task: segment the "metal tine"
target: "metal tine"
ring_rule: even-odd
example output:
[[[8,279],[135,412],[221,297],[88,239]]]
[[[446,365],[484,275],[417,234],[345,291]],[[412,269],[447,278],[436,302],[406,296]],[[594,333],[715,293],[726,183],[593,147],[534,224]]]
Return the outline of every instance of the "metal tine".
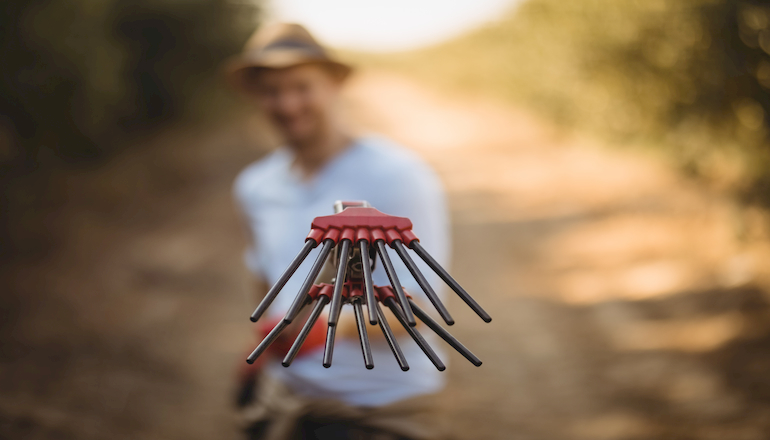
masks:
[[[328,326],[327,329],[326,343],[325,344],[322,365],[326,368],[331,367],[333,354],[334,344],[337,326]]]
[[[403,244],[400,240],[395,240],[392,244],[394,249],[425,293],[428,298],[444,321],[450,326],[454,324],[455,322],[446,308],[418,267],[407,252]]]
[[[309,317],[282,362],[283,367],[289,367],[298,353],[302,346],[310,331],[320,316],[324,308],[330,301],[327,296],[322,295],[318,297],[317,301]]]
[[[379,304],[375,303],[376,311],[379,318],[379,324],[387,342],[391,349],[402,371],[409,371],[409,366],[405,357],[387,321]]]
[[[407,299],[391,261],[388,255],[384,240],[379,239],[375,243],[379,254],[388,277],[401,306],[403,310],[406,321],[411,328],[417,325],[413,314],[409,306]]]
[[[260,343],[254,351],[247,357],[247,362],[251,364],[270,346],[285,328],[289,325],[291,321],[287,321],[285,316],[268,334]],[[308,304],[313,301],[310,296],[306,295],[300,307],[300,311]]]
[[[365,240],[360,240],[359,245],[363,269],[363,275],[366,299],[369,321],[371,325],[376,325],[378,322],[378,314],[376,308],[376,301],[372,276],[371,266],[369,260],[369,253],[368,242]]]
[[[354,299],[352,302],[360,341],[366,369],[373,369],[374,367],[373,357],[363,315],[363,309],[360,299]]]
[[[486,322],[491,322],[492,318],[457,282],[421,245],[417,240],[413,240],[409,245],[426,263],[429,266],[449,285],[472,310]]]
[[[330,239],[326,239],[318,256],[299,291],[297,296],[288,311],[284,319],[289,324],[297,315],[302,307],[308,293],[318,275],[330,252],[335,245],[334,241]]]
[[[247,363],[251,364],[269,347],[286,327],[288,323],[282,320],[276,325],[260,343],[256,348],[247,358]]]
[[[257,322],[258,320],[270,306],[281,290],[309,254],[318,244],[314,239],[308,239],[302,249],[279,278],[278,280],[271,288],[252,314],[250,318],[251,322]]]
[[[341,250],[339,264],[334,285],[334,289],[330,309],[328,323],[329,326],[336,326],[339,319],[342,306],[342,292],[346,274],[347,265],[347,261],[351,248],[351,240],[345,239],[340,242]]]
[[[427,342],[417,330],[410,326],[409,326],[404,317],[402,311],[396,302],[392,297],[386,298],[386,306],[390,309],[397,319],[410,335],[434,365],[439,371],[444,371],[446,367]]]
[[[481,365],[482,361],[477,357],[461,343],[442,327],[410,299],[410,304],[416,316],[439,336],[457,351],[477,367]]]

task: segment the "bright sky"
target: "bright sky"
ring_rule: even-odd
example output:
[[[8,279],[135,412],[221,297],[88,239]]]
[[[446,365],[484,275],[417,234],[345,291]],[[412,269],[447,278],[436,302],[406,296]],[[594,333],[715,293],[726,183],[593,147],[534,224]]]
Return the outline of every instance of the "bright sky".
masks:
[[[271,20],[300,23],[307,27],[318,39],[332,46],[371,51],[392,51],[416,48],[439,42],[494,20],[522,0],[322,0],[270,0],[267,13]]]

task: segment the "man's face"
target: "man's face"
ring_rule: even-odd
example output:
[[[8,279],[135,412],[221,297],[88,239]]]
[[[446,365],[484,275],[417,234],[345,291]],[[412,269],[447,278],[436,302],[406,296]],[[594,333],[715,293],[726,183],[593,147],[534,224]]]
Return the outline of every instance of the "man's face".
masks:
[[[322,66],[314,64],[306,64],[283,69],[268,70],[261,72],[256,83],[260,106],[290,144],[300,145],[323,135],[323,131],[328,125],[340,87],[340,81],[333,77],[331,73]]]

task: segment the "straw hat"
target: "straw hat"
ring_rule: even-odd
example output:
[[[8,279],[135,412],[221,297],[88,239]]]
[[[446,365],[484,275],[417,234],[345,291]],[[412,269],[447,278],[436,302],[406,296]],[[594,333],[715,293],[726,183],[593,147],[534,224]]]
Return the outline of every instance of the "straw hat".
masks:
[[[225,73],[229,81],[238,88],[246,89],[249,69],[280,69],[303,64],[318,63],[324,64],[331,68],[331,72],[340,79],[347,77],[351,71],[351,67],[333,58],[324,47],[320,45],[310,33],[303,26],[296,24],[278,23],[261,28],[255,32],[246,43],[242,52],[228,61],[225,65]]]

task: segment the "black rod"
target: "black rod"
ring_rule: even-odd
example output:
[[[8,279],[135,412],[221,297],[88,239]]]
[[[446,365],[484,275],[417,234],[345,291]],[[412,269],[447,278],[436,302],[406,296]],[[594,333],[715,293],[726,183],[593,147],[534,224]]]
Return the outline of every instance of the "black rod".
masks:
[[[410,327],[414,327],[416,323],[414,316],[409,306],[407,299],[391,261],[388,255],[384,240],[377,240],[375,243],[378,252],[385,268],[386,273],[388,277],[400,304],[404,312],[405,318]]]
[[[409,255],[401,240],[395,240],[392,245],[396,252],[402,260],[437,311],[444,321],[450,326],[454,324],[454,321],[450,314],[438,296],[428,282],[418,267]]]
[[[337,326],[328,326],[327,329],[326,343],[325,344],[323,358],[323,367],[327,368],[331,367],[333,354],[334,344]]]
[[[283,367],[289,367],[298,353],[312,328],[321,314],[324,308],[329,302],[329,298],[324,295],[318,297],[317,301],[309,317],[282,362]]]
[[[251,364],[269,347],[286,327],[288,323],[282,320],[276,325],[260,343],[256,348],[247,358],[247,362]]]
[[[483,362],[477,357],[461,343],[435,321],[410,299],[410,304],[416,316],[439,336],[463,356],[478,368]]]
[[[329,315],[328,325],[335,326],[338,322],[342,306],[342,292],[346,274],[348,257],[351,249],[351,241],[347,239],[341,240],[341,250],[339,263],[335,280]]]
[[[359,243],[363,272],[364,283],[366,299],[369,321],[371,325],[376,325],[378,322],[378,315],[376,311],[376,301],[374,287],[372,277],[371,265],[369,259],[369,253],[368,242],[362,239]]]
[[[402,371],[409,371],[409,366],[405,357],[387,321],[379,304],[375,304],[377,314],[379,318],[379,324],[387,342],[397,361]]]
[[[427,342],[416,329],[408,325],[404,317],[400,308],[394,298],[388,297],[385,302],[387,307],[391,310],[401,324],[407,331],[413,339],[434,365],[439,371],[444,371],[446,367]]]
[[[457,282],[421,245],[417,240],[413,240],[409,245],[426,263],[429,266],[449,285],[472,310],[486,322],[491,322],[492,318]]]
[[[278,294],[308,255],[318,244],[314,239],[308,239],[302,249],[279,278],[278,280],[271,288],[252,314],[250,318],[252,322],[256,322],[264,313],[274,300]]]
[[[365,365],[367,369],[373,369],[374,367],[373,357],[368,336],[364,318],[363,315],[363,310],[360,299],[354,299],[352,303],[354,310],[355,317]]]
[[[323,246],[318,256],[300,289],[295,299],[285,317],[284,320],[290,322],[296,317],[303,305],[306,299],[306,296],[316,279],[330,252],[335,245],[334,241],[330,239],[326,239],[323,243]]]

